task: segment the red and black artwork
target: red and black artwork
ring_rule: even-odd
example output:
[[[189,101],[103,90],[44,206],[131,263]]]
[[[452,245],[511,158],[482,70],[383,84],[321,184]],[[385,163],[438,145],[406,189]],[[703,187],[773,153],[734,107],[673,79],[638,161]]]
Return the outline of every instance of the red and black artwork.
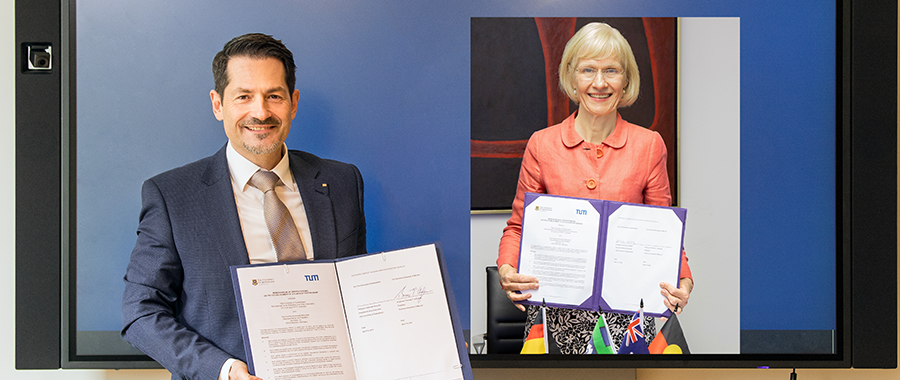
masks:
[[[585,23],[604,22],[619,30],[632,47],[641,75],[640,96],[634,104],[618,110],[626,121],[660,132],[668,151],[667,165],[673,202],[677,202],[676,140],[677,18],[471,18],[471,210],[510,210],[515,193],[521,159],[528,139],[534,131],[559,123],[578,108],[559,88],[558,67],[566,43]]]

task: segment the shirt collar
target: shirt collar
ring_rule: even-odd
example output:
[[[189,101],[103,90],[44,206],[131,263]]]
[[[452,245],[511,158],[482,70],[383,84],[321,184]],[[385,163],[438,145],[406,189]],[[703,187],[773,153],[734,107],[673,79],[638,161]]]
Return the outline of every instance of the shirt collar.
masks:
[[[563,126],[561,130],[561,136],[563,144],[568,148],[572,148],[584,142],[584,139],[579,135],[575,129],[575,122],[577,111],[562,122]],[[624,146],[627,140],[627,131],[625,127],[626,121],[617,113],[617,119],[614,131],[604,140],[602,144],[618,149]]]
[[[229,169],[233,181],[240,187],[241,191],[245,191],[248,185],[250,178],[259,170],[264,170],[245,158],[236,151],[229,142],[226,149],[226,156]],[[272,170],[281,180],[289,191],[295,191],[295,185],[291,171],[289,162],[288,155],[284,154],[278,164]],[[282,148],[283,152],[287,152],[286,144],[282,144]]]

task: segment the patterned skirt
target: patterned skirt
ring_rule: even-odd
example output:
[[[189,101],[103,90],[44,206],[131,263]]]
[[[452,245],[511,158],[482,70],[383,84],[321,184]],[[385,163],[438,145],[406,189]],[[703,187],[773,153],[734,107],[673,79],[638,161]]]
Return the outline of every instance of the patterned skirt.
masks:
[[[547,307],[546,320],[548,334],[554,338],[562,354],[583,354],[589,341],[600,314],[594,311],[567,309],[551,307]],[[617,350],[624,336],[626,329],[632,318],[630,314],[605,313],[606,320],[614,349]],[[528,305],[526,310],[527,316],[523,341],[537,318],[541,307]],[[648,345],[656,334],[654,317],[644,316],[643,329],[646,341]]]

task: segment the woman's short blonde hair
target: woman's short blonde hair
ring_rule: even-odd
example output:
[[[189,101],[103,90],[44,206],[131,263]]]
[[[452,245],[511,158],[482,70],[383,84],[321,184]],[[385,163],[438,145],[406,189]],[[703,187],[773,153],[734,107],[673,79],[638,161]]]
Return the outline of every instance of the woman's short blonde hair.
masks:
[[[559,86],[568,96],[571,100],[577,103],[575,70],[579,60],[584,59],[615,59],[621,64],[626,82],[619,107],[627,107],[634,103],[639,95],[640,77],[636,61],[630,45],[618,30],[604,23],[595,23],[585,24],[568,42],[564,50],[559,68]]]

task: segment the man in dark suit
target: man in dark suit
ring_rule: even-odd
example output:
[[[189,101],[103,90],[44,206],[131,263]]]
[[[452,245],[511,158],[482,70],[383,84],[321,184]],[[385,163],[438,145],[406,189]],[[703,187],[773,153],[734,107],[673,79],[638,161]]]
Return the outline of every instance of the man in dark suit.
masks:
[[[223,378],[252,379],[248,372],[229,266],[285,260],[284,252],[268,233],[265,201],[269,201],[253,180],[258,171],[277,175],[275,193],[289,212],[300,241],[289,260],[338,258],[366,252],[366,229],[363,205],[363,181],[356,166],[319,158],[306,152],[288,150],[284,143],[297,110],[299,91],[295,89],[295,67],[291,52],[279,41],[263,34],[249,34],[230,40],[212,62],[216,88],[209,93],[214,114],[223,124],[229,142],[214,155],[155,176],[144,183],[137,241],[126,272],[123,302],[124,338],[168,369],[174,378],[207,379]]]

